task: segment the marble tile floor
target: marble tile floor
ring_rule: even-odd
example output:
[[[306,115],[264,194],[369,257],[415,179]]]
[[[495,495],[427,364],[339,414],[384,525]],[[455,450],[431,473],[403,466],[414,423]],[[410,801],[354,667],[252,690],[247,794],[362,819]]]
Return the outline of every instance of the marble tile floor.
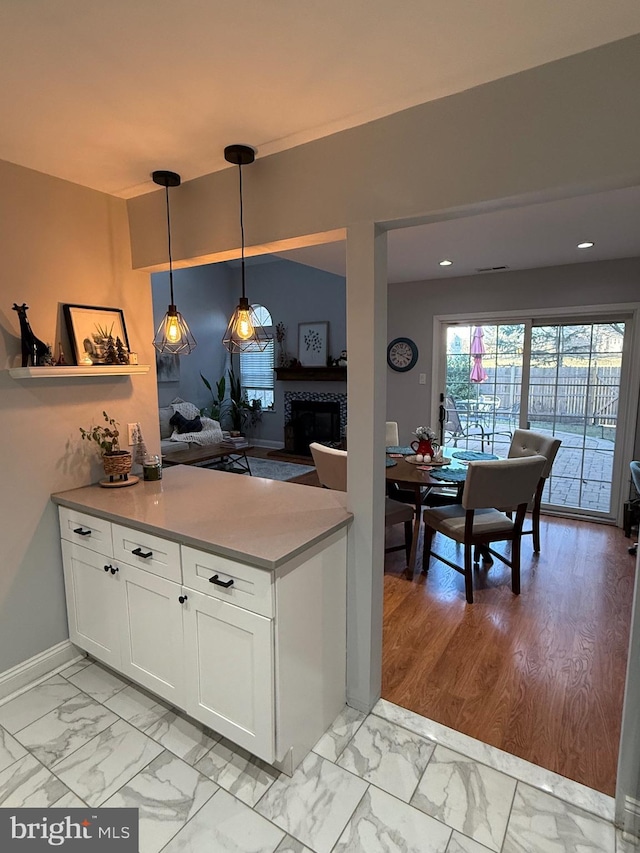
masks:
[[[347,707],[290,778],[88,658],[84,659],[0,704],[0,807],[134,807],[140,810],[140,853],[390,853],[614,853],[629,853],[636,848],[615,831],[612,822],[613,800],[380,699],[368,716]]]

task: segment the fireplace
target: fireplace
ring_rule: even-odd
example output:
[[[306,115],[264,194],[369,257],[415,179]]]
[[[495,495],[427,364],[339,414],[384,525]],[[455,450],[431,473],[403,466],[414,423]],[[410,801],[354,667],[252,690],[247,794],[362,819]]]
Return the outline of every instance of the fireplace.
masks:
[[[346,395],[305,392],[297,393],[288,391],[285,395],[285,451],[294,454],[310,456],[309,446],[313,441],[334,447],[341,447],[346,430]]]

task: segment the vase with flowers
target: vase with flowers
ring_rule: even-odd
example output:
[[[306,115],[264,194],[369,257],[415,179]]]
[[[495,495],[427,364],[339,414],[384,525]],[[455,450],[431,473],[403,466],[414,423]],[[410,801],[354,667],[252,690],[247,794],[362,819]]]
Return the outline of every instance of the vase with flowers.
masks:
[[[415,454],[425,457],[434,458],[436,451],[434,446],[437,436],[435,431],[429,427],[420,426],[415,429],[413,434],[417,436],[417,441],[413,441],[410,445]]]

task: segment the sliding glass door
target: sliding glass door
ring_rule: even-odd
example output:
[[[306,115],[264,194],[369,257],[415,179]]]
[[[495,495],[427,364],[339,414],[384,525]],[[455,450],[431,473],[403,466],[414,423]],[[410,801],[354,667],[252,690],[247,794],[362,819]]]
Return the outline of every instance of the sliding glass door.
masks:
[[[594,517],[612,517],[617,510],[614,498],[619,492],[615,486],[616,458],[619,448],[618,414],[621,408],[623,353],[629,324],[625,318],[612,316],[582,321],[566,318],[550,322],[531,319],[515,323],[493,323],[486,321],[445,324],[444,440],[446,444],[462,449],[489,452],[506,457],[514,430],[521,427],[559,437],[562,443],[542,499],[548,507]]]

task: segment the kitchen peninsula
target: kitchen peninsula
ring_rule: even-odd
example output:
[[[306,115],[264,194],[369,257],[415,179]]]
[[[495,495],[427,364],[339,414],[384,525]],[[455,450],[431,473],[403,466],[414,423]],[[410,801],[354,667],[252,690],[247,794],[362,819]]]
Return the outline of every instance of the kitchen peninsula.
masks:
[[[188,466],[165,468],[163,479],[114,490],[93,485],[52,495],[59,508],[70,639],[75,645],[266,761],[290,773],[340,712],[345,702],[346,623],[346,538],[350,520],[345,493]]]

